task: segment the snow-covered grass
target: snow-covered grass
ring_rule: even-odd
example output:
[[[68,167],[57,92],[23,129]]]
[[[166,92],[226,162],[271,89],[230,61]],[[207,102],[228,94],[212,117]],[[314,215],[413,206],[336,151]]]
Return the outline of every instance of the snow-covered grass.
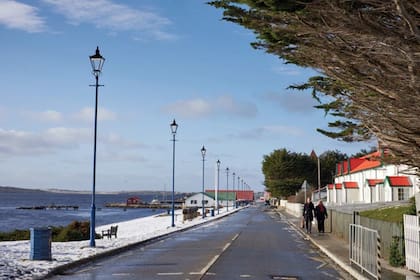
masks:
[[[49,273],[58,267],[65,266],[78,261],[114,251],[130,245],[132,245],[200,224],[228,215],[240,209],[240,208],[227,212],[223,209],[220,210],[220,214],[213,217],[208,216],[204,219],[200,216],[190,221],[189,220],[183,221],[182,210],[175,211],[175,227],[171,227],[171,215],[161,214],[132,220],[113,224],[112,225],[118,225],[118,238],[104,239],[97,239],[95,247],[89,247],[89,240],[73,242],[52,242],[51,247],[52,261],[36,260],[30,260],[30,253],[31,247],[30,240],[24,241],[20,241],[0,242],[0,279],[28,279],[41,278]],[[108,229],[111,225],[97,226],[95,231],[100,234],[103,229]]]

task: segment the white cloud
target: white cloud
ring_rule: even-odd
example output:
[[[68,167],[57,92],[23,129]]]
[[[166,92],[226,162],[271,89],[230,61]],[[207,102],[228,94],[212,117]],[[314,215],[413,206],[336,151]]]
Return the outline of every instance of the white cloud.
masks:
[[[44,19],[38,15],[38,9],[32,6],[12,0],[0,0],[0,24],[4,25],[9,28],[13,29],[17,29],[32,33],[41,32],[46,30],[46,27]]]
[[[61,150],[72,150],[77,149],[84,144],[93,145],[93,133],[92,128],[77,128],[55,127],[38,133],[29,132],[25,131],[9,130],[0,129],[0,155],[17,156],[25,156],[51,154]],[[115,151],[115,153],[124,153],[124,151],[128,151],[145,147],[140,143],[124,139],[118,135],[111,133],[107,135],[100,135],[97,142],[101,145],[107,145],[107,151]]]
[[[235,100],[230,96],[221,96],[216,99],[214,106],[216,110],[225,113],[246,117],[255,117],[257,113],[257,108],[254,104],[246,102],[242,102]]]
[[[94,108],[90,107],[85,107],[78,112],[72,115],[75,120],[86,122],[93,122],[94,120]],[[113,112],[107,109],[100,107],[98,109],[98,121],[105,121],[116,120],[117,118],[116,114]]]
[[[274,125],[268,125],[251,129],[242,131],[234,135],[229,135],[229,137],[245,139],[260,139],[269,137],[284,136],[294,136],[299,137],[305,134],[300,128],[292,126]]]
[[[71,24],[78,25],[84,23],[94,24],[97,28],[103,28],[113,31],[139,31],[158,40],[175,38],[175,36],[164,31],[163,29],[171,24],[170,20],[161,16],[154,12],[137,10],[125,5],[115,3],[109,0],[43,0],[43,2],[53,6],[57,12],[65,16]]]
[[[315,99],[311,95],[309,92],[287,92],[285,93],[270,93],[264,94],[263,98],[267,100],[271,103],[277,104],[280,107],[289,112],[300,113],[311,113],[315,111],[314,106],[319,105]]]
[[[91,132],[86,129],[82,129],[64,128],[61,127],[57,128],[52,128],[40,133],[35,133],[23,131],[7,130],[0,129],[0,154],[13,155],[31,155],[48,154],[53,153],[59,149],[74,149],[81,143],[91,140]]]
[[[279,134],[297,136],[303,136],[304,134],[304,130],[303,132],[300,128],[292,126],[276,125],[271,125],[267,126],[264,126],[263,128],[265,132],[272,134]]]
[[[225,115],[245,117],[254,117],[257,113],[257,109],[254,104],[241,101],[235,100],[230,96],[221,96],[214,99],[209,100],[205,100],[200,98],[180,101],[176,102],[165,107],[164,110],[172,113],[186,118],[205,117],[214,114],[221,115]]]
[[[193,99],[191,100],[182,100],[167,106],[166,110],[171,112],[177,115],[189,118],[208,116],[212,112],[212,108],[211,104],[207,101],[202,99]]]
[[[23,115],[27,116],[32,119],[38,120],[44,122],[59,122],[63,120],[63,115],[59,112],[52,110],[45,110],[47,111],[39,112],[23,112]]]
[[[102,139],[102,142],[106,142],[105,143],[116,147],[121,150],[122,149],[136,149],[145,147],[145,145],[138,142],[127,140],[122,138],[121,136],[114,133],[110,133]]]

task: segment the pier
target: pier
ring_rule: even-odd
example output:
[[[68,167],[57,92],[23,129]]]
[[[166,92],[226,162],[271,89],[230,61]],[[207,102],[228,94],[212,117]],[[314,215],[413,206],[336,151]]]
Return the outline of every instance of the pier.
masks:
[[[75,205],[51,205],[47,206],[36,206],[22,207],[18,207],[15,209],[22,210],[78,210],[79,208],[79,206]]]
[[[155,203],[157,204],[149,203],[127,204],[128,203],[107,203],[105,206],[109,208],[143,208],[162,209],[169,209],[173,206],[171,204],[165,203]],[[179,203],[175,202],[174,207],[174,208],[179,209],[183,208],[182,207],[182,203]]]

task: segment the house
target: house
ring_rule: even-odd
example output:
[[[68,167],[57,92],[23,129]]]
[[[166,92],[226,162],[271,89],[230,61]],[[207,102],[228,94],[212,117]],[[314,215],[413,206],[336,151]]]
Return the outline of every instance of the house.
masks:
[[[375,152],[359,158],[350,158],[336,164],[336,173],[333,184],[328,184],[325,189],[327,190],[327,200],[329,204],[335,204],[339,205],[344,204],[384,202],[406,200],[419,191],[420,187],[420,182],[419,178],[416,174],[417,169],[404,165],[387,164],[382,161],[384,155],[383,152]]]
[[[136,196],[132,197],[129,197],[126,202],[127,205],[132,205],[141,203],[140,202],[140,198]]]
[[[230,190],[219,190],[218,193],[217,197],[218,203],[220,208],[227,207],[233,207],[235,204],[236,199],[237,201],[237,196],[236,191]],[[215,200],[216,199],[215,190],[211,189],[212,190],[206,190],[206,193],[210,196]]]
[[[201,191],[200,193],[196,193],[186,198],[185,201],[184,206],[185,204],[185,208],[196,207],[197,207],[201,208],[203,205],[202,206],[202,201],[204,201],[204,206],[206,208],[211,208],[215,207],[215,201],[214,197],[210,194],[208,193],[204,193],[204,194]]]

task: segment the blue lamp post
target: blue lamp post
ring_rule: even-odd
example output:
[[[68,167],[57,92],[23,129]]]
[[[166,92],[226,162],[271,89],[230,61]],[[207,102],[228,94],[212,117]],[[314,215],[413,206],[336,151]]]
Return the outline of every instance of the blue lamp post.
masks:
[[[230,168],[226,167],[226,176],[227,174],[226,189],[227,189],[226,191],[227,197],[226,196],[226,201],[227,213],[229,210],[229,206],[228,208],[229,200],[229,169]]]
[[[96,177],[96,150],[97,128],[98,101],[98,98],[99,76],[101,73],[103,65],[106,59],[100,55],[99,47],[97,47],[94,55],[90,56],[89,57],[92,67],[92,72],[95,77],[96,82],[94,86],[95,86],[96,90],[95,101],[94,127],[94,150],[93,155],[94,153],[93,164],[93,176],[92,197],[91,210],[90,233],[90,247],[95,247],[95,230],[96,210],[95,199]]]
[[[236,199],[235,184],[235,174],[236,176],[235,172],[232,173],[233,185],[232,183],[234,198],[234,203],[233,208],[236,208]]]
[[[202,217],[204,220],[205,216],[204,197],[204,172],[205,160],[206,150],[204,146],[203,146],[201,150],[202,158]]]
[[[216,199],[217,213],[219,216],[219,201],[218,196],[219,190],[220,168],[220,162],[221,164],[220,160],[217,160],[216,165],[217,163],[217,182],[216,195]]]
[[[170,124],[171,130],[173,137],[173,159],[172,178],[172,212],[171,210],[172,215],[171,226],[174,227],[175,227],[174,213],[174,201],[175,197],[174,193],[175,179],[175,143],[176,139],[175,138],[178,126],[178,125],[174,119],[172,123]]]

